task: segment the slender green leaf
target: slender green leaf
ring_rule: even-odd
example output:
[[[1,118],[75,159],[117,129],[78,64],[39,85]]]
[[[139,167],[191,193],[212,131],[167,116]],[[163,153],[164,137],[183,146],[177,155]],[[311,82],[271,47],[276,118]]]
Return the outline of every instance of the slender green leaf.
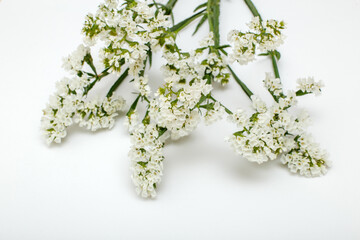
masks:
[[[139,100],[141,96],[140,93],[133,103],[130,108],[126,115],[127,116],[129,117],[135,110],[137,106]]]
[[[279,52],[276,50],[275,49],[274,53],[278,61],[279,59],[280,61],[281,56],[280,52]]]
[[[268,53],[263,53],[257,55],[259,56],[267,56],[271,55],[267,52]]]
[[[227,44],[227,45],[218,46],[217,49],[222,49],[227,48],[232,46],[230,45]]]
[[[152,65],[152,51],[151,47],[149,47],[148,53],[148,57],[150,68]]]
[[[167,128],[162,127],[158,127],[158,138],[162,136],[167,130]]]
[[[94,86],[99,79],[97,77],[96,79],[84,88],[84,95],[87,95],[88,93]]]
[[[184,28],[197,18],[203,15],[203,14],[205,10],[203,10],[199,12],[186,19],[175,25],[171,28],[170,29],[171,32],[177,33],[182,29]]]
[[[195,35],[197,32],[207,19],[207,14],[204,14],[204,15],[201,19],[196,27],[196,28],[192,35]]]
[[[137,162],[137,164],[138,164],[144,168],[147,166],[148,162]]]
[[[107,97],[111,97],[112,96],[114,91],[118,88],[125,78],[128,76],[129,68],[127,68],[123,73],[117,80],[110,89],[107,95]]]
[[[244,137],[243,132],[244,131],[239,131],[237,132],[236,132],[232,135],[237,136]]]
[[[195,8],[193,12],[197,12],[196,11],[207,6],[207,2],[204,3],[199,5]]]
[[[296,96],[303,96],[309,94],[309,92],[306,92],[305,90],[305,92],[301,90],[299,90],[296,92]]]
[[[251,97],[253,94],[248,88],[239,78],[231,68],[229,65],[227,66],[231,73],[233,77],[240,86],[245,93],[246,93],[249,98],[251,98]]]

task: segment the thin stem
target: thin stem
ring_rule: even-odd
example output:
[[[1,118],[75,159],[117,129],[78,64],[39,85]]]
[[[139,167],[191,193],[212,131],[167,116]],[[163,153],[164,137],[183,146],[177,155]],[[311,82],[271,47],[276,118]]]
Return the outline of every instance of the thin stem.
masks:
[[[253,94],[249,89],[239,78],[231,68],[228,64],[227,66],[230,71],[232,75],[236,81],[240,86],[242,89],[251,100],[251,97]]]
[[[88,93],[95,85],[95,84],[103,78],[107,76],[108,75],[109,75],[108,69],[109,71],[110,67],[103,70],[103,72],[98,75],[94,75],[93,77],[95,77],[95,80],[88,85],[84,88],[84,92],[83,94],[84,96],[88,94]],[[86,74],[88,74],[87,72]]]
[[[270,56],[271,54],[272,63],[275,76],[275,77],[280,79],[280,76],[278,68],[277,61],[276,57],[273,51],[271,51]]]
[[[99,79],[97,77],[96,79],[84,88],[84,93],[83,94],[84,96],[88,94],[88,92],[92,89]]]
[[[113,94],[113,93],[120,85],[128,75],[129,69],[128,67],[123,73],[113,85],[110,89],[107,95],[107,97],[111,97]]]
[[[214,36],[215,47],[218,47],[220,44],[219,24],[220,8],[220,0],[208,0],[207,5],[207,11],[209,26],[211,32],[213,32]]]
[[[260,21],[262,21],[261,15],[259,13],[255,6],[251,0],[244,0],[246,4],[252,13],[254,17],[259,17]]]
[[[172,11],[178,0],[169,0],[165,6],[166,7],[166,11],[165,14],[168,15],[171,13],[172,13]]]
[[[233,113],[233,112],[223,105],[223,104],[218,101],[212,96],[209,97],[209,98],[214,101],[217,102],[219,102],[219,103],[223,108],[224,106],[224,108],[227,114],[228,113],[230,115],[234,114]]]

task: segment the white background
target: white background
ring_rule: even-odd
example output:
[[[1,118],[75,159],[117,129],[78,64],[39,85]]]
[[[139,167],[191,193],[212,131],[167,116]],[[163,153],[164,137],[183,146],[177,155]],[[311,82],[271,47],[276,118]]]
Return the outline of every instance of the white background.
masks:
[[[301,98],[299,105],[310,112],[314,123],[309,130],[321,145],[329,151],[333,166],[325,177],[307,178],[292,174],[276,160],[260,165],[248,162],[235,154],[223,139],[237,130],[225,120],[208,127],[202,125],[189,137],[168,144],[165,151],[164,176],[158,190],[158,197],[153,200],[145,200],[137,196],[131,183],[128,156],[129,138],[121,116],[113,130],[93,133],[75,127],[70,129],[67,139],[60,145],[47,147],[40,134],[40,119],[49,95],[55,90],[55,82],[65,75],[61,67],[61,58],[74,50],[81,41],[80,32],[85,14],[96,11],[99,0],[3,0],[0,4],[0,183],[0,240],[137,239],[247,239],[360,239],[360,177],[359,136],[360,46],[360,0],[308,0],[297,1],[275,0],[254,0],[264,18],[284,19],[288,24],[286,44],[281,47],[282,58],[279,64],[280,72],[286,89],[294,88],[298,77],[313,76],[324,81],[326,86],[321,97],[308,96]],[[245,29],[252,15],[241,0],[223,0],[221,20],[222,41],[226,41],[226,33],[234,28]],[[269,59],[260,58],[257,62],[244,67],[235,67],[240,76],[254,92],[271,102],[261,83],[266,71],[272,71]],[[232,81],[224,90],[218,89],[213,94],[232,109],[249,107],[249,101],[236,84]],[[189,15],[201,1],[179,0],[176,10],[177,21]],[[182,48],[187,49],[195,47],[196,41],[189,37],[195,26],[191,25],[179,38]],[[124,84],[119,91],[131,102],[133,98],[128,84]],[[159,62],[149,74],[154,79],[160,78]],[[197,39],[208,31],[205,25]]]

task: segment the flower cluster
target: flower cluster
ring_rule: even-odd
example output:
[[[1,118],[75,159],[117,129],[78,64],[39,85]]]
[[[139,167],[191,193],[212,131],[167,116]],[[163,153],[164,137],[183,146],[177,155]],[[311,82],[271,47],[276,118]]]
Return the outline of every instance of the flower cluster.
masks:
[[[78,46],[78,47],[74,52],[67,57],[63,59],[63,68],[67,71],[73,74],[77,74],[83,67],[84,61],[85,61],[85,57],[90,54],[90,48],[88,47],[86,47],[82,44]]]
[[[56,94],[51,96],[47,107],[43,110],[44,114],[42,118],[42,130],[49,144],[52,142],[60,143],[62,139],[67,136],[66,128],[73,124],[74,122],[79,124],[79,126],[95,131],[101,128],[112,128],[114,124],[114,118],[119,114],[116,112],[124,110],[125,102],[122,98],[117,96],[107,97],[102,100],[98,99],[90,101],[86,101],[82,96],[73,94],[67,95],[60,95]]]
[[[331,162],[328,160],[326,151],[320,148],[318,144],[314,142],[311,136],[305,134],[303,135],[299,135],[294,138],[295,145],[289,152],[285,154],[281,157],[281,161],[283,164],[287,164],[291,172],[299,172],[300,175],[304,175],[308,177],[313,176],[321,176],[327,172],[327,167],[331,167]]]
[[[147,3],[133,0],[129,0],[122,4],[117,0],[108,0],[103,4],[99,8],[95,15],[91,14],[87,15],[85,25],[83,29],[85,36],[85,42],[89,45],[95,44],[97,40],[103,41],[105,47],[100,50],[100,57],[105,67],[110,69],[115,72],[121,72],[121,65],[128,64],[130,69],[130,74],[134,76],[138,76],[140,71],[143,69],[148,53],[151,49],[155,49],[159,46],[159,42],[162,36],[166,31],[170,24],[168,18],[161,9],[158,9],[154,6],[149,6]]]
[[[139,92],[141,96],[145,96],[145,97],[150,95],[151,91],[150,86],[148,84],[148,80],[149,82],[148,76],[144,75],[146,76],[138,76],[134,78],[134,88]]]
[[[204,41],[203,47],[189,53],[181,51],[174,42],[169,41],[165,46],[163,56],[167,62],[163,69],[165,77],[165,84],[159,88],[156,94],[157,97],[152,100],[150,104],[150,117],[155,120],[158,125],[167,129],[171,132],[171,139],[177,139],[187,135],[194,130],[200,121],[201,108],[207,111],[205,115],[206,122],[210,123],[220,119],[224,111],[222,106],[210,99],[212,87],[211,81],[219,81],[223,83],[228,81],[229,75],[225,69],[225,63],[219,56],[211,52],[206,55],[205,49],[211,50],[211,42],[212,34]]]
[[[75,120],[81,127],[85,127],[91,131],[95,131],[101,128],[112,128],[115,122],[115,118],[118,114],[117,112],[125,109],[125,101],[121,97],[113,95],[102,100],[100,99],[96,99],[86,102],[82,103],[81,107],[78,108]]]
[[[237,30],[232,30],[228,35],[228,40],[232,45],[232,52],[229,56],[229,58],[232,62],[236,61],[243,65],[255,60],[255,54],[257,49],[261,52],[265,52],[272,51],[276,50],[284,41],[284,36],[281,32],[281,30],[285,29],[285,23],[282,21],[273,20],[261,21],[259,17],[254,17],[252,21],[248,25],[251,31],[245,32],[241,32]]]
[[[326,167],[330,165],[323,150],[317,145],[312,142],[304,130],[308,122],[308,115],[304,114],[296,117],[289,113],[287,109],[296,104],[296,93],[290,90],[287,95],[283,95],[280,80],[267,73],[264,83],[276,101],[274,105],[268,108],[262,100],[254,95],[252,97],[253,107],[256,111],[249,117],[242,109],[230,116],[230,120],[238,125],[239,130],[231,136],[228,140],[237,153],[241,155],[250,161],[260,163],[275,159],[283,154],[282,162],[288,165],[292,172],[299,171],[301,175],[312,176],[316,176],[320,175],[326,171]],[[320,83],[314,83],[316,86]]]
[[[298,85],[298,89],[297,93],[301,95],[313,93],[318,96],[321,92],[321,88],[323,87],[323,85],[322,81],[316,82],[315,83],[314,78],[310,77],[306,78],[301,78],[297,80]]]
[[[131,160],[132,179],[136,187],[137,193],[144,197],[156,197],[156,188],[161,179],[163,168],[163,163],[164,157],[162,152],[164,145],[164,140],[159,134],[160,129],[156,126],[152,124],[147,125],[134,122],[131,123],[137,125],[131,133],[132,146],[129,152],[129,156]]]
[[[286,111],[285,111],[277,104],[268,109],[263,107],[265,105],[260,99],[253,97],[253,104],[256,112],[249,117],[242,111],[237,112],[229,118],[240,127],[240,131],[234,133],[229,140],[235,151],[243,156],[250,161],[259,163],[259,164],[267,161],[276,159],[278,155],[291,149],[292,144],[286,136],[289,130],[298,129],[298,125],[294,118]]]
[[[74,52],[64,59],[63,67],[73,75],[72,78],[64,78],[56,84],[57,90],[55,94],[51,96],[46,108],[43,111],[42,123],[41,127],[43,132],[46,137],[48,143],[55,142],[60,143],[62,138],[66,137],[67,133],[66,129],[75,122],[82,126],[94,131],[100,128],[112,128],[114,123],[114,119],[118,114],[117,112],[124,110],[125,106],[125,100],[121,97],[112,95],[103,99],[87,100],[86,97],[88,91],[92,86],[92,81],[96,81],[99,79],[94,79],[94,75],[90,76],[86,75],[82,70],[85,62],[91,63],[90,50],[81,44]]]

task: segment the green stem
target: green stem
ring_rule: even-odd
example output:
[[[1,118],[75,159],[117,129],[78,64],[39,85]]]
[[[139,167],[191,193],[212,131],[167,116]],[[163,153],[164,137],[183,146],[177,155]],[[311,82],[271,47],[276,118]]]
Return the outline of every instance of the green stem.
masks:
[[[84,88],[84,93],[83,94],[84,96],[88,94],[88,92],[92,89],[99,79],[97,77],[96,79]]]
[[[220,44],[219,24],[220,8],[220,0],[208,0],[207,5],[207,11],[209,26],[211,32],[213,32],[214,36],[215,47],[217,48]]]
[[[251,100],[251,97],[253,94],[249,89],[239,78],[231,68],[229,65],[227,66],[230,71],[232,75],[236,81],[240,86],[242,89]]]
[[[275,57],[274,51],[271,51],[270,56],[271,54],[272,63],[275,76],[275,77],[280,79],[280,76],[278,68],[276,56]]]
[[[128,75],[129,69],[128,67],[123,73],[113,85],[110,89],[107,95],[108,98],[112,96],[114,91],[116,90]]]
[[[165,6],[166,7],[166,11],[165,14],[168,15],[171,13],[172,13],[172,11],[178,0],[169,0]]]
[[[212,96],[209,97],[209,98],[214,101],[217,102],[219,102],[222,107],[224,107],[224,108],[227,114],[228,113],[230,115],[231,115],[234,113],[226,107],[221,103],[218,101]]]
[[[94,87],[96,83],[106,76],[109,75],[108,69],[109,70],[110,68],[111,67],[107,68],[104,71],[98,75],[95,75],[95,80],[88,85],[84,88],[84,94],[83,94],[84,96],[87,95],[90,90]]]
[[[261,15],[259,13],[255,6],[251,0],[244,0],[246,4],[252,13],[254,17],[259,17],[260,21],[262,21]]]

